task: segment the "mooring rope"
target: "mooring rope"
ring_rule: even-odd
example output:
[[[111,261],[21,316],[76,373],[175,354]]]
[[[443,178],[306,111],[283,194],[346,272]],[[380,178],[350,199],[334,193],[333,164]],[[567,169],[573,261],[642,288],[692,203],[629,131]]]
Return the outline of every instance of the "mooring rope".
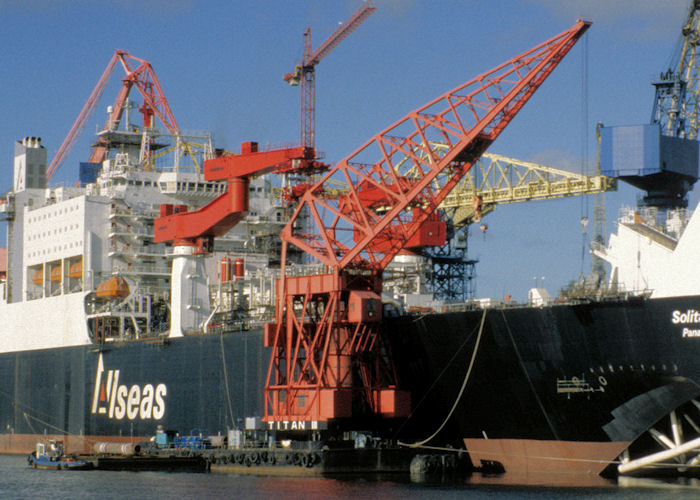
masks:
[[[531,390],[546,421],[555,439],[560,440],[555,428],[549,417],[549,416],[540,398],[528,373],[518,348],[513,336],[504,311],[501,310],[505,327],[522,370],[527,380]]]
[[[420,447],[430,441],[439,434],[450,419],[455,411],[462,397],[467,385],[473,367],[483,331],[487,309],[484,309],[479,329],[470,361],[468,369],[459,392],[447,416],[437,430],[427,438],[421,441],[409,444],[398,441],[399,446],[416,447]]]
[[[223,371],[225,387],[228,405],[229,415],[231,419],[232,424],[232,428],[235,429],[236,425],[234,419],[228,380],[226,364],[225,355],[225,351],[223,341],[223,331],[220,334],[220,343]],[[247,349],[247,345],[243,347]]]

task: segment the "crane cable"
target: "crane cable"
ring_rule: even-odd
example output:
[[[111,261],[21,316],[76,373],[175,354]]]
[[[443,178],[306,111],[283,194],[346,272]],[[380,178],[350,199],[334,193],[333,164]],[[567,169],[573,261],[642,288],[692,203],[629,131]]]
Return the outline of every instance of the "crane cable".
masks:
[[[452,416],[461,400],[471,373],[479,346],[484,327],[487,310],[485,307],[482,317],[479,329],[472,354],[468,369],[459,392],[447,416],[435,432],[427,438],[421,441],[413,443],[404,443],[400,441],[396,441],[398,445],[414,448],[419,447],[427,443],[440,433]]]
[[[588,165],[588,143],[587,139],[588,119],[588,35],[584,33],[581,57],[581,113],[582,117],[581,138],[581,174],[586,176]],[[587,226],[589,209],[588,196],[582,196],[581,201],[582,244],[581,253],[581,269],[580,276],[584,277],[584,264],[586,252]]]

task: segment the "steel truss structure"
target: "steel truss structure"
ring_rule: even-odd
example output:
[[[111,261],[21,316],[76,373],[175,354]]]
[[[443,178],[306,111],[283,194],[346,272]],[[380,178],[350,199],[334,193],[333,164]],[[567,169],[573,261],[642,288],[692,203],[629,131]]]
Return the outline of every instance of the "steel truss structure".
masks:
[[[433,100],[381,132],[335,166],[302,194],[289,222],[282,232],[282,277],[278,285],[276,322],[267,326],[266,344],[273,348],[265,392],[265,420],[326,420],[354,416],[364,411],[388,417],[407,415],[410,410],[410,395],[397,389],[388,347],[380,335],[382,270],[406,246],[442,244],[445,240],[444,225],[436,211],[438,207],[584,33],[591,23],[579,21],[570,29]],[[326,266],[326,275],[286,277],[287,245],[298,247]],[[335,198],[327,196],[325,186],[336,188],[335,181],[344,185],[345,193]],[[300,214],[308,210],[313,231],[304,233]]]
[[[180,131],[162,88],[150,63],[142,59],[132,56],[125,51],[117,50],[110,60],[107,66],[61,146],[47,169],[46,177],[49,181],[69,153],[83,130],[116,66],[119,62],[127,75],[122,79],[122,86],[114,103],[104,130],[116,130],[119,126],[126,102],[131,90],[135,86],[141,94],[144,100],[143,105],[139,110],[143,115],[143,127],[150,127],[154,125],[153,116],[157,116],[173,136],[179,135]],[[105,157],[106,147],[98,141],[92,152],[88,162],[95,163],[101,163]]]

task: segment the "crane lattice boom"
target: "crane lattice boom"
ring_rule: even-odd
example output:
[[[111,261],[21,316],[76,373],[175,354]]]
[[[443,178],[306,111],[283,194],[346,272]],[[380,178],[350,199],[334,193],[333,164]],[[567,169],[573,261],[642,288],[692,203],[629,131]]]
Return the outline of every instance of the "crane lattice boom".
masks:
[[[588,27],[590,23],[579,21],[574,27],[490,71],[475,78],[418,109],[377,135],[333,168],[304,194],[289,223],[282,232],[283,240],[296,246],[332,268],[358,268],[382,270],[433,212],[456,184],[500,133]],[[312,235],[294,233],[295,222],[304,209],[308,209],[316,229]],[[348,193],[335,200],[323,197],[324,186],[333,181],[345,183]],[[447,148],[435,146],[446,143]]]
[[[685,130],[683,137],[694,140],[698,138],[698,129],[700,125],[700,66],[698,48],[700,41],[700,0],[692,0],[687,21],[682,31],[683,37],[683,44],[679,61],[678,72],[685,84],[685,97],[681,106],[681,115],[684,119]]]
[[[142,59],[132,56],[125,51],[117,50],[115,52],[64,141],[47,169],[46,176],[48,181],[53,176],[70,152],[92,114],[108,80],[119,61],[126,74],[104,130],[118,128],[124,109],[124,105],[134,84],[144,98],[144,103],[140,110],[144,116],[144,126],[153,126],[154,113],[174,136],[179,134],[179,129],[157,77],[150,63]],[[98,163],[104,159],[105,147],[98,141],[88,161]]]

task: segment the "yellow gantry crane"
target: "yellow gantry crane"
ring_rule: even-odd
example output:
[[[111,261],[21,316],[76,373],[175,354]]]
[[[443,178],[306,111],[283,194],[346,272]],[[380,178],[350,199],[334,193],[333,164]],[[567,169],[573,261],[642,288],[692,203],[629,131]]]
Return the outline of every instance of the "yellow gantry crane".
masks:
[[[617,189],[616,179],[602,175],[588,176],[519,160],[496,154],[486,153],[445,199],[440,206],[450,217],[457,230],[480,219],[484,215],[495,209],[496,205],[511,203],[551,199],[600,193]]]
[[[466,258],[469,224],[480,221],[482,216],[494,210],[496,205],[595,194],[599,195],[617,188],[617,179],[598,174],[589,176],[549,167],[496,154],[485,153],[470,171],[443,201],[440,206],[450,223],[452,239],[443,247],[426,249],[425,254],[432,259],[432,272],[430,283],[434,296],[443,299],[464,300],[474,295],[474,269],[477,261]]]

